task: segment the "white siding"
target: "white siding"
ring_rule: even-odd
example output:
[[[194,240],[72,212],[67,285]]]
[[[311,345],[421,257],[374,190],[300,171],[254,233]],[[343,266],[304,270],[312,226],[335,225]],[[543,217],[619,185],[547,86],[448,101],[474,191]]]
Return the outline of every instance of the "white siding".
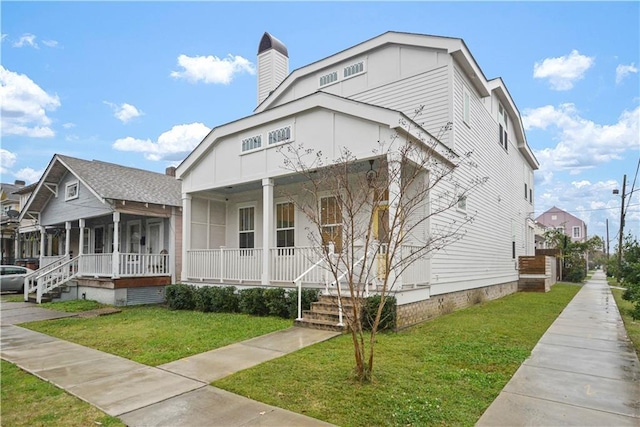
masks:
[[[516,260],[518,256],[526,254],[526,221],[534,206],[524,199],[524,171],[531,170],[517,148],[512,131],[512,122],[509,123],[509,146],[507,152],[500,146],[498,138],[497,101],[486,103],[480,99],[470,83],[456,67],[454,74],[454,91],[453,95],[454,129],[456,151],[462,153],[473,150],[472,161],[478,165],[477,170],[457,178],[463,183],[474,176],[489,177],[488,182],[470,194],[467,200],[467,213],[477,213],[474,223],[466,227],[467,233],[462,240],[452,245],[442,252],[434,256],[433,265],[432,295],[489,284],[517,280]],[[454,209],[432,220],[432,225],[445,225],[462,215]],[[470,95],[470,121],[468,125],[463,122],[464,87]],[[512,259],[512,240],[515,236],[516,246],[516,259]],[[484,105],[496,106],[494,110],[488,109]]]

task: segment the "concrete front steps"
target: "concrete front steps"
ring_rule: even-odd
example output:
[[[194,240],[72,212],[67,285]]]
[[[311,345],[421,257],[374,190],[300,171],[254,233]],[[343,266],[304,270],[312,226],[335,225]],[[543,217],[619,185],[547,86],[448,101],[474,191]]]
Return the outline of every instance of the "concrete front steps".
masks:
[[[297,326],[315,329],[342,332],[348,331],[346,324],[346,316],[343,316],[343,326],[339,326],[339,309],[337,296],[333,296],[321,295],[319,301],[311,303],[311,310],[304,310],[302,316],[302,320],[295,320],[293,325]],[[352,310],[353,305],[350,298],[342,297],[342,301],[343,313]]]

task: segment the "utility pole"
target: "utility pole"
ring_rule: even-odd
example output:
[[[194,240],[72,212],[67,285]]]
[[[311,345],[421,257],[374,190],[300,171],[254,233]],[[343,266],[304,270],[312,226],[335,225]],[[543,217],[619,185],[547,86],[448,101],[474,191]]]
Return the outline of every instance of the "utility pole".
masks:
[[[609,228],[608,217],[606,220],[606,237],[605,252],[607,260],[608,260],[610,252],[609,239]]]
[[[626,173],[623,177],[623,183],[621,195],[621,203],[620,226],[619,234],[618,253],[618,270],[617,279],[620,279],[622,263],[622,248],[624,232],[624,219],[625,215],[624,210],[625,199],[626,185]]]

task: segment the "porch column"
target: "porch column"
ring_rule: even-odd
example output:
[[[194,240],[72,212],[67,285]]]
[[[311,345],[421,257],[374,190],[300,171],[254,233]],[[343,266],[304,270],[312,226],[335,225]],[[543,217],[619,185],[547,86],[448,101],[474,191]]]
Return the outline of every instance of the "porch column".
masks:
[[[84,250],[84,242],[85,224],[85,220],[80,218],[79,223],[79,240],[78,255],[82,255]]]
[[[400,185],[402,165],[399,153],[391,153],[387,156],[388,166],[388,174],[389,178],[388,187],[388,201],[389,205],[388,209],[389,231],[391,229],[394,219],[401,215],[400,198]],[[396,273],[393,269],[389,269],[392,276],[389,281],[390,285],[395,282],[394,289],[401,289],[402,285],[402,277],[397,277]],[[397,258],[401,255],[402,248],[397,248],[395,245],[396,239],[392,238],[389,243],[388,250],[391,255],[395,252]]]
[[[272,245],[273,235],[272,231],[273,223],[273,219],[274,201],[273,197],[274,191],[274,182],[272,178],[265,178],[262,180],[263,192],[263,256],[262,262],[263,266],[262,281],[262,285],[268,285],[270,281],[270,249]]]
[[[113,242],[112,265],[112,275],[114,278],[119,277],[120,266],[119,247],[119,232],[120,212],[113,212]]]
[[[181,237],[176,228],[176,208],[172,206],[171,211],[171,215],[169,220],[170,230],[174,231],[173,235],[169,239],[168,260],[167,260],[170,271],[171,277],[171,283],[176,283],[176,260],[177,256],[176,247],[176,239]]]
[[[183,208],[182,213],[182,225],[183,223],[182,232],[182,257],[181,280],[185,280],[188,276],[188,269],[187,271],[188,263],[187,252],[191,247],[191,213],[192,195],[183,192],[182,197],[182,204]]]
[[[65,256],[68,258],[70,254],[70,247],[71,223],[72,222],[69,221],[65,222]],[[80,220],[82,225],[83,221],[84,220]],[[83,225],[80,226],[83,227]]]
[[[40,267],[43,263],[43,258],[45,255],[45,249],[46,231],[44,226],[40,226],[40,246],[39,263]]]

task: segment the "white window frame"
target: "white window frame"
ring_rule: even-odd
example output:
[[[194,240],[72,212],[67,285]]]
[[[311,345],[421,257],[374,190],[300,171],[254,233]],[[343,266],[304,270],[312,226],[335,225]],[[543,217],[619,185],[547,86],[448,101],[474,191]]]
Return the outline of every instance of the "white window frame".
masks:
[[[141,220],[133,220],[131,221],[127,221],[126,226],[126,240],[125,253],[129,253],[138,254],[142,253],[142,245],[141,241],[142,235],[142,224]],[[137,225],[139,230],[140,235],[138,239],[138,252],[130,252],[131,248],[132,240],[133,236],[131,232],[131,227]]]
[[[283,201],[275,203],[275,212],[274,216],[275,222],[275,240],[279,255],[292,255],[295,247],[296,234],[295,230],[295,226],[297,218],[296,208],[294,203],[290,201]],[[280,205],[292,205],[293,209],[293,217],[291,220],[292,226],[280,227],[278,221],[278,210]],[[282,246],[279,245],[278,234],[280,232],[286,232],[291,230],[293,233],[293,240],[292,245]]]
[[[241,150],[243,153],[261,149],[262,147],[262,134],[258,134],[250,137],[244,138],[241,141]]]
[[[79,197],[79,182],[80,181],[76,180],[70,182],[65,185],[65,201],[68,201],[76,199]],[[70,196],[70,189],[73,189],[71,188],[75,188],[75,193]]]
[[[554,228],[556,229],[556,230],[560,232],[562,233],[560,234],[565,234],[565,227],[563,226],[558,226]]]
[[[502,147],[505,151],[508,151],[508,115],[506,110],[501,103],[499,103],[498,122],[499,138],[499,142]]]
[[[342,68],[342,76],[343,80],[345,80],[365,73],[366,71],[366,66],[364,58],[363,60],[357,61],[346,66]],[[348,70],[353,69],[353,68],[358,69],[356,68],[360,68],[360,70],[358,70],[352,73],[347,75]]]
[[[256,205],[243,205],[238,207],[237,212],[238,224],[237,222],[238,238],[238,249],[254,249],[256,245]],[[251,209],[253,218],[252,219],[252,229],[241,230],[241,223],[240,219],[241,211],[246,209]],[[246,234],[253,233],[253,247],[244,247],[244,248],[240,246],[241,242],[240,235],[244,233]]]
[[[342,213],[342,208],[338,200],[338,196],[334,194],[328,193],[325,195],[320,195],[318,202],[318,210],[321,232],[320,240],[322,244],[324,234],[323,230],[326,228],[334,228],[339,227],[340,231],[340,247],[336,248],[337,253],[341,250],[344,245],[343,239],[344,237],[344,219]],[[323,223],[323,219],[322,210],[323,200],[332,198],[336,200],[336,205],[340,211],[340,222],[332,223]]]
[[[464,86],[463,93],[463,122],[469,126],[469,128],[471,124],[470,119],[470,94],[467,88],[465,87]]]
[[[581,227],[579,226],[573,226],[572,229],[572,238],[582,238]],[[577,234],[576,232],[577,230]]]
[[[278,128],[270,130],[267,134],[267,146],[271,147],[292,142],[294,139],[294,129],[293,124],[287,124],[289,125],[282,126]],[[288,129],[288,137],[284,139],[275,140],[277,135],[278,137],[278,132],[286,132]],[[274,134],[274,139],[272,143],[272,134]]]
[[[339,77],[338,72],[334,70],[334,71],[329,72],[322,75],[319,79],[319,87],[325,87],[333,84],[339,81]]]

